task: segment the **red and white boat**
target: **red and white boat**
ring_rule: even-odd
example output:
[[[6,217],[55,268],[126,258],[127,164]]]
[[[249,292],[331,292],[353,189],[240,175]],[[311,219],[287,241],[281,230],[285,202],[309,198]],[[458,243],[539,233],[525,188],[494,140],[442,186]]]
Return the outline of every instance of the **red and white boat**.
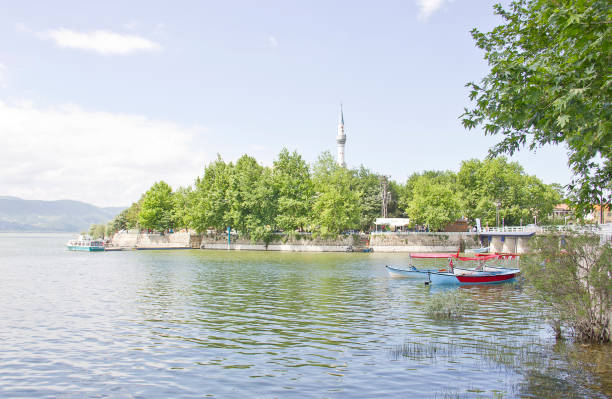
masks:
[[[393,277],[404,277],[426,279],[428,283],[439,285],[460,284],[495,284],[508,282],[512,282],[520,273],[519,268],[513,268],[494,266],[487,263],[494,260],[499,261],[518,259],[518,254],[489,254],[485,255],[477,254],[475,256],[467,257],[460,256],[459,253],[414,253],[410,255],[411,263],[409,269],[400,269],[386,266],[388,273]],[[448,265],[446,268],[434,269],[420,269],[415,267],[412,263],[412,259],[448,259]],[[475,262],[477,266],[473,268],[461,267],[456,266],[454,262]]]

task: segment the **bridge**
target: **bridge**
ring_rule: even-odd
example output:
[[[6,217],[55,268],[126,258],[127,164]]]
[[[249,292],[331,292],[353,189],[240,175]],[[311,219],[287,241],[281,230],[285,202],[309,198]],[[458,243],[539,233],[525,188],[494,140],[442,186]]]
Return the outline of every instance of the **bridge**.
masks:
[[[585,234],[592,234],[599,235],[602,246],[606,242],[612,242],[612,223],[605,225],[562,225],[540,226],[535,225],[521,226],[510,226],[482,228],[478,233],[482,244],[488,244],[491,252],[505,252],[522,253],[526,251],[529,238],[536,234],[566,233]]]

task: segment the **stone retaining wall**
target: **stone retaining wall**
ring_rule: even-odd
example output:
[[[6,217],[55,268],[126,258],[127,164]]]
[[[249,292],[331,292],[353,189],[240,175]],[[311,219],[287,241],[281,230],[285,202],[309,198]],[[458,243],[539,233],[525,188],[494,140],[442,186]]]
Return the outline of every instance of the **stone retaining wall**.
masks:
[[[186,232],[172,233],[162,235],[158,233],[142,233],[122,231],[115,234],[111,239],[112,247],[127,248],[148,248],[161,249],[184,248],[191,248],[191,234]]]
[[[480,246],[478,235],[474,233],[452,233],[411,233],[405,234],[381,233],[373,233],[370,237],[370,246],[374,252],[455,252],[460,249],[463,251],[467,248],[478,247]]]
[[[253,242],[249,239],[239,238],[232,236],[231,242],[228,248],[227,236],[221,235],[205,235],[202,239],[200,249],[244,250],[273,251],[304,252],[349,252],[353,248],[354,242],[353,236],[342,236],[335,239],[330,239],[314,238],[309,235],[300,235],[295,237],[287,236],[280,236],[268,244],[264,242]]]
[[[476,233],[415,233],[411,234],[375,233],[369,236],[369,247],[375,252],[454,252],[480,246],[479,238]],[[270,243],[256,242],[233,235],[229,249],[236,250],[280,251],[299,252],[347,252],[369,248],[363,244],[367,237],[356,237],[352,235],[342,236],[331,239],[315,238],[307,234],[294,236],[278,235]],[[228,249],[227,238],[226,234],[201,235],[185,232],[167,234],[163,235],[121,231],[115,234],[112,239],[112,246],[122,248],[143,248],[166,249],[179,248]],[[523,253],[528,250],[528,238],[520,237],[505,237],[503,243],[499,237],[494,237],[491,241],[491,252],[504,252]]]

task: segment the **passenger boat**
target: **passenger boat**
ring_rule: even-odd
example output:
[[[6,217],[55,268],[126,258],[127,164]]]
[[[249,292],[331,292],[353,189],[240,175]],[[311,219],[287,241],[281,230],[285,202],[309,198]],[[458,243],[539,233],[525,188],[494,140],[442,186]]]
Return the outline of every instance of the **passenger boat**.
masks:
[[[473,257],[465,257],[459,256],[459,253],[448,253],[444,254],[436,253],[417,253],[410,255],[411,259],[411,266],[407,269],[401,269],[385,266],[391,277],[405,277],[423,279],[427,279],[426,284],[446,285],[451,284],[457,284],[461,285],[470,284],[495,284],[509,282],[513,281],[520,273],[519,268],[510,268],[487,265],[486,261],[495,260],[517,259],[517,254],[505,254],[477,255]],[[421,259],[433,259],[448,258],[448,267],[444,269],[418,269],[412,263],[412,258]],[[476,268],[455,267],[453,260],[464,262],[475,261],[479,264]]]
[[[68,250],[75,251],[105,251],[104,242],[100,239],[93,239],[92,237],[85,235],[81,235],[77,238],[79,239],[71,240],[67,243]]]

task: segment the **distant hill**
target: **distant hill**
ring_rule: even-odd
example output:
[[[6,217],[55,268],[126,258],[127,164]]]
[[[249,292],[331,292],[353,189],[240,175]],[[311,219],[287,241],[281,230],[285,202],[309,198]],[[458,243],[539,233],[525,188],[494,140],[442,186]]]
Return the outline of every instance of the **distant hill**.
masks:
[[[0,231],[41,232],[79,232],[88,230],[90,225],[96,223],[106,223],[124,209],[124,207],[106,207],[102,208],[82,202],[69,200],[48,201],[36,200],[24,200],[16,197],[0,196]]]

